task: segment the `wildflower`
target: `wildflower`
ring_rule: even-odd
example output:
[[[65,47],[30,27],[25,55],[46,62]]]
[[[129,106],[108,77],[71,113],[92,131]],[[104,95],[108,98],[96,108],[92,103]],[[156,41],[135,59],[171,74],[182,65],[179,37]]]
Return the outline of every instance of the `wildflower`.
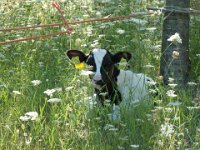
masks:
[[[174,126],[172,124],[166,123],[164,124],[162,124],[161,127],[160,132],[161,130],[161,135],[168,137],[171,137],[174,132]]]
[[[38,113],[36,112],[29,112],[25,113],[25,115],[26,116],[30,117],[30,120],[36,120],[38,116]]]
[[[73,88],[73,86],[68,86],[70,87],[66,87],[65,90],[68,91],[72,90]]]
[[[96,16],[101,16],[102,15],[100,11],[97,11],[96,14]]]
[[[34,80],[30,82],[34,85],[32,86],[36,86],[42,83],[42,81],[38,80]]]
[[[66,110],[68,112],[72,112],[73,110],[73,108],[69,105],[67,105]]]
[[[112,128],[114,128],[114,126],[110,124],[106,124],[104,128],[104,130],[108,130]]]
[[[107,130],[112,131],[118,131],[118,128],[110,128]]]
[[[190,86],[194,86],[198,84],[194,82],[188,82],[187,84]]]
[[[57,91],[54,89],[46,89],[48,90],[44,91],[44,94],[46,94],[51,97],[52,95],[53,97],[53,94]]]
[[[19,119],[25,122],[26,120],[27,122],[30,118],[27,116],[20,116],[20,118]]]
[[[94,72],[90,71],[88,71],[82,70],[80,75],[86,76],[94,74]]]
[[[109,93],[107,92],[103,92],[98,95],[105,96]]]
[[[149,93],[154,94],[156,94],[158,91],[154,89],[149,89]]]
[[[179,52],[177,51],[173,51],[172,54],[172,58],[174,59],[178,59],[179,57]]]
[[[151,31],[153,31],[157,29],[156,27],[149,27],[151,28],[146,28],[146,30]]]
[[[47,102],[52,103],[58,103],[62,101],[61,99],[57,98],[52,98],[48,100],[47,101]]]
[[[32,137],[28,137],[30,138],[26,139],[26,142],[25,140],[26,145],[29,145],[31,143],[32,139]]]
[[[160,140],[158,140],[158,145],[162,147],[164,146],[164,143]]]
[[[168,113],[170,113],[174,110],[172,108],[166,107],[165,109],[164,107],[164,111]]]
[[[162,13],[162,11],[160,10],[156,10],[158,11],[154,11],[154,15],[161,15]]]
[[[31,121],[33,121],[37,119],[38,117],[38,113],[36,112],[27,112],[27,114],[26,112],[24,116],[20,116],[20,118],[19,119],[23,121],[33,120]]]
[[[119,34],[124,34],[125,32],[125,30],[119,29],[118,29],[115,31]]]
[[[102,0],[101,3],[110,3],[112,1],[110,0]]]
[[[178,84],[171,83],[167,85],[169,85],[169,86],[173,88],[177,86]]]
[[[91,48],[92,46],[94,48],[99,46],[99,42],[97,41],[95,41],[91,44]]]
[[[108,99],[105,100],[106,103],[110,103],[112,101]]]
[[[77,46],[81,45],[81,41],[82,42],[80,38],[77,38],[75,41],[75,45],[79,45]]]
[[[171,102],[166,106],[180,106],[181,104],[181,102],[177,101],[173,102]]]
[[[136,122],[140,123],[144,123],[144,120],[138,118],[137,117]]]
[[[83,16],[84,18],[88,18],[90,16],[88,14],[84,14]]]
[[[39,67],[43,68],[44,67],[44,63],[42,62],[37,63],[39,64]]]
[[[125,148],[121,146],[116,147],[120,150],[124,150]]]
[[[150,64],[148,64],[143,67],[147,68],[154,68],[154,66]]]
[[[17,91],[13,91],[14,94],[17,95],[21,95],[21,92]]]
[[[174,98],[172,97],[177,97],[177,95],[176,95],[174,90],[169,90],[166,92],[167,96]]]
[[[147,81],[148,85],[151,86],[152,86],[156,85],[156,82],[152,80],[151,81]]]
[[[119,140],[124,141],[128,141],[128,136],[123,136],[125,137],[120,137]]]
[[[81,47],[86,47],[88,45],[86,44],[82,44]]]
[[[133,22],[139,24],[145,24],[149,22],[143,19],[132,18],[128,20],[131,22]]]
[[[101,38],[105,37],[105,34],[101,34],[97,37]]]
[[[62,90],[62,88],[61,87],[57,87],[53,89],[57,91],[55,92],[61,92]]]
[[[196,110],[200,109],[200,106],[196,106],[192,107],[188,106],[190,107],[186,107],[190,110],[193,110],[198,109]]]
[[[82,6],[80,7],[82,8],[88,8],[88,6],[84,5]]]
[[[174,78],[169,77],[168,80],[168,82],[172,83],[174,80]]]
[[[67,31],[65,27],[61,27],[61,31],[63,32]]]
[[[139,148],[139,145],[137,145],[133,144],[135,145],[130,145],[130,147],[135,148]]]
[[[164,80],[163,79],[163,76],[159,76],[156,78],[160,81]]]
[[[182,43],[182,39],[180,37],[179,33],[175,33],[175,34],[171,36],[171,37],[166,40],[169,41],[173,43]]]

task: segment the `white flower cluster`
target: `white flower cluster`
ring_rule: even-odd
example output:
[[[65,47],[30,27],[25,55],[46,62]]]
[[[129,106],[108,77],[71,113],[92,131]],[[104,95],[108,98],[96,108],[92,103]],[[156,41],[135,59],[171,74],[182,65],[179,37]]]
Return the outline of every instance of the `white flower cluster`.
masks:
[[[32,86],[36,86],[42,83],[42,81],[38,80],[34,80],[30,82],[34,85]]]
[[[32,120],[33,121],[37,119],[38,117],[38,113],[36,112],[27,112],[27,114],[26,112],[24,116],[20,116],[20,118],[19,119],[23,121],[27,121]]]
[[[174,126],[172,124],[166,123],[164,124],[162,124],[161,127],[160,132],[161,130],[161,135],[168,137],[171,137],[174,132]]]
[[[169,90],[166,92],[167,96],[172,97],[172,98],[177,97],[177,93],[176,95],[174,90]]]
[[[56,91],[56,89],[46,89],[48,90],[44,91],[44,95],[45,94],[51,97],[52,95],[53,97],[53,95]]]
[[[119,34],[124,34],[125,32],[125,30],[119,28],[115,31]]]
[[[49,98],[51,99],[47,100],[47,102],[52,103],[58,103],[62,101],[61,99],[57,98]]]
[[[182,44],[182,39],[180,37],[179,33],[175,33],[175,34],[168,38],[167,41],[177,44],[175,43],[178,43]]]

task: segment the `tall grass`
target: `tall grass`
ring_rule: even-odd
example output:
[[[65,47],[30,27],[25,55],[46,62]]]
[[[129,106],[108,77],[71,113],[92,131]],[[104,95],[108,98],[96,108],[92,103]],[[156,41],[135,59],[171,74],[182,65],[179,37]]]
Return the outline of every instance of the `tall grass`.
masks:
[[[0,149],[92,149],[96,150],[135,149],[200,149],[200,112],[199,85],[200,81],[199,30],[199,16],[192,17],[191,22],[191,54],[192,67],[191,72],[191,81],[196,82],[186,91],[177,91],[177,97],[171,98],[165,93],[169,90],[177,90],[171,87],[163,87],[159,75],[160,50],[161,40],[162,15],[155,14],[150,16],[142,16],[131,19],[73,25],[74,31],[73,35],[61,35],[49,38],[35,40],[4,45],[0,45]],[[95,47],[106,48],[114,53],[122,50],[131,52],[133,56],[131,63],[131,69],[134,72],[142,72],[153,78],[158,83],[160,92],[158,97],[153,98],[149,101],[142,102],[134,107],[131,111],[122,110],[122,117],[120,122],[116,123],[112,122],[109,118],[110,111],[106,108],[98,108],[95,104],[92,108],[88,107],[89,101],[93,95],[93,89],[89,82],[88,78],[84,76],[80,76],[80,70],[76,70],[72,64],[65,56],[65,51],[70,48],[77,49],[81,49],[86,52]],[[146,11],[145,7],[148,5],[159,7],[163,6],[164,2],[159,0],[143,1],[113,0],[80,0],[76,1],[70,0],[61,0],[60,4],[65,13],[65,17],[70,21],[75,20],[121,15],[127,15],[133,12],[141,12]],[[33,0],[21,1],[23,0],[10,1],[2,0],[0,3],[0,27],[4,28],[62,22],[62,20],[58,13],[51,6],[51,2],[47,0]],[[35,29],[20,31],[0,32],[0,41],[2,41],[61,31],[64,27],[51,27],[42,29]],[[28,112],[37,112],[38,116],[36,120],[23,121],[20,117],[25,115]],[[48,89],[54,89],[55,91],[51,97],[44,93]],[[51,98],[56,98],[61,100],[61,102],[55,103],[46,102]],[[32,83],[33,80],[40,80],[41,84],[34,86]]]

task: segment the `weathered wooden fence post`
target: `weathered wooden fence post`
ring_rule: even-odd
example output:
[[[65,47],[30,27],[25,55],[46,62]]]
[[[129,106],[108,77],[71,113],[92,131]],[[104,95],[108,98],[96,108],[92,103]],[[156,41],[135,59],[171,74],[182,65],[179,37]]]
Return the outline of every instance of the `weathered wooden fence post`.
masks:
[[[189,29],[190,15],[187,11],[186,13],[179,11],[181,12],[173,11],[174,10],[182,10],[186,9],[190,7],[190,0],[166,0],[166,10],[164,14],[163,30],[162,41],[162,53],[160,67],[160,73],[163,77],[164,79],[164,83],[166,86],[169,82],[169,78],[173,78],[175,83],[179,85],[177,86],[184,87],[187,82],[188,82],[189,76],[190,65],[189,54]],[[178,34],[179,34],[182,40],[176,41],[178,37]],[[172,37],[170,42],[170,37],[176,33],[178,33],[173,37]]]

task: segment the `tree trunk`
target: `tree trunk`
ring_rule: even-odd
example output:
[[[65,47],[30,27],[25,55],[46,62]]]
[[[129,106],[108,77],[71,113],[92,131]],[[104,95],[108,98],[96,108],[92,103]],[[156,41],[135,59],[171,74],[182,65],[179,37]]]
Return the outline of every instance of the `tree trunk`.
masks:
[[[189,54],[189,24],[190,18],[189,13],[180,13],[171,11],[166,11],[164,15],[163,29],[162,42],[162,51],[160,69],[160,73],[163,77],[165,86],[169,83],[169,78],[173,78],[175,83],[179,85],[177,86],[184,87],[187,82],[188,82],[189,76],[190,65]],[[188,8],[190,7],[190,0],[166,0],[166,9]],[[182,38],[182,43],[179,43],[175,42],[175,43],[168,41],[169,37],[175,34],[175,33],[179,33],[181,40]]]

